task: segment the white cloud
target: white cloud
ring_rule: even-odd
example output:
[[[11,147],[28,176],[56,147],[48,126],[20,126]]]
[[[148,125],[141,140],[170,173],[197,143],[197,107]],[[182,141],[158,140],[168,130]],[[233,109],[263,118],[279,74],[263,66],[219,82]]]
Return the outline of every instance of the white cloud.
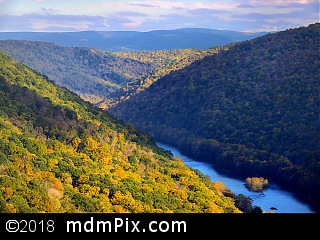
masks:
[[[291,24],[292,26],[305,25],[319,21],[319,15],[314,11],[319,11],[319,0],[231,0],[227,1],[217,0],[156,0],[154,1],[124,0],[117,1],[113,0],[92,0],[88,1],[84,0],[70,0],[66,1],[60,0],[0,0],[0,16],[5,24],[1,23],[1,30],[30,28],[39,29],[43,28],[52,29],[63,29],[64,26],[69,29],[98,30],[144,30],[178,28],[186,26],[216,28],[220,28],[227,25],[229,30],[262,29],[269,25],[279,24],[279,29]],[[68,20],[63,16],[73,16],[73,21]],[[86,15],[86,20],[81,18]],[[24,18],[24,22],[20,20]]]

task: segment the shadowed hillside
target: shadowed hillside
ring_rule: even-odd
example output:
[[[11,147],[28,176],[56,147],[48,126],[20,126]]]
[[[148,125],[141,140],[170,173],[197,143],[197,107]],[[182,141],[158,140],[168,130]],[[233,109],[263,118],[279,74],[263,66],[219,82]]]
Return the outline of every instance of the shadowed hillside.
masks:
[[[100,50],[82,47],[67,47],[59,46],[53,43],[21,40],[5,40],[0,42],[0,49],[8,55],[12,57],[16,60],[23,63],[42,74],[47,76],[58,85],[65,87],[90,102],[96,104],[105,109],[129,98],[133,95],[142,91],[158,79],[171,71],[180,69],[205,56],[217,53],[221,47],[212,48],[205,50],[192,49],[174,50],[114,52],[108,52]]]
[[[307,26],[270,34],[236,44],[228,49],[195,62],[180,70],[172,72],[160,79],[143,92],[110,109],[111,113],[142,130],[148,133],[157,140],[175,146],[184,153],[197,159],[213,163],[217,169],[222,169],[242,178],[250,176],[262,176],[278,183],[285,188],[296,193],[303,199],[319,209],[320,197],[320,127],[319,123],[320,105],[319,95],[320,89],[319,32],[319,23]]]

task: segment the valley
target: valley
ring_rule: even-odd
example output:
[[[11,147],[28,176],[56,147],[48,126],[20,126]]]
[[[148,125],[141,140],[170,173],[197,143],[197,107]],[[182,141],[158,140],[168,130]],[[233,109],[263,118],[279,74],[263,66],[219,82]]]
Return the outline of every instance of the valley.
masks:
[[[170,153],[156,147],[155,140],[172,145],[188,156],[211,164],[218,169],[230,172],[237,177],[262,176],[272,180],[288,191],[292,191],[318,211],[320,199],[319,140],[319,90],[319,23],[305,27],[267,34],[208,47],[163,50],[123,49],[119,51],[105,50],[88,46],[61,46],[56,43],[26,39],[0,40],[0,50],[32,69],[27,69],[17,63],[14,71],[6,69],[13,60],[3,61],[1,72],[3,76],[2,88],[7,99],[2,99],[2,107],[9,102],[13,110],[6,108],[2,111],[3,136],[2,153],[10,153],[10,157],[3,158],[3,174],[14,178],[19,176],[10,172],[22,172],[24,177],[15,184],[28,185],[34,174],[43,175],[43,182],[48,181],[58,195],[48,195],[57,202],[64,189],[68,200],[60,203],[61,211],[170,212],[241,212],[234,203],[237,196],[230,197],[230,192],[216,192],[204,176],[196,171],[196,178],[180,160],[173,158]],[[180,182],[194,177],[198,184],[206,184],[199,198],[218,195],[223,198],[220,206],[218,198],[204,206],[196,203],[194,183]],[[18,170],[12,164],[22,156],[20,150],[25,153],[30,164],[22,164]],[[11,207],[11,197],[2,199],[3,206],[21,211],[16,202]],[[160,205],[156,205],[151,196],[139,195],[140,191],[148,195],[155,191]],[[14,187],[2,178],[7,187],[2,191],[17,192],[18,188]],[[36,147],[31,147],[21,138],[20,133],[26,134]],[[30,72],[34,79],[47,79],[35,84],[26,73],[33,69],[38,72]],[[101,209],[95,198],[103,199],[105,206]],[[169,204],[169,198],[174,192],[179,197]],[[22,103],[25,94],[31,97],[30,103]],[[165,189],[162,184],[167,182],[173,188]],[[99,169],[109,172],[107,176],[102,176]],[[10,139],[15,139],[10,147]],[[56,151],[54,158],[49,157]],[[65,124],[59,125],[62,120]]]

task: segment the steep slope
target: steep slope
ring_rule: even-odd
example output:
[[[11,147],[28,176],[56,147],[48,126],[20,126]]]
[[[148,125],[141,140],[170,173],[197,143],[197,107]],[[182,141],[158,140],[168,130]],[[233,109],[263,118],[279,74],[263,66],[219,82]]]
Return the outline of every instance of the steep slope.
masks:
[[[175,158],[168,152],[158,147],[144,134],[114,119],[107,113],[93,106],[65,88],[59,87],[45,77],[0,52],[0,212],[23,213],[66,212],[70,213],[99,212],[162,213],[191,212],[242,213],[235,205],[236,196],[220,183],[213,183],[201,173],[184,165],[181,159]]]
[[[133,95],[142,91],[162,76],[173,70],[180,69],[205,56],[214,54],[221,49],[218,47],[205,50],[191,49],[159,51],[140,51],[118,52],[107,52],[100,50],[81,47],[64,47],[56,45],[52,43],[20,40],[6,40],[0,42],[0,50],[4,52],[18,61],[23,63],[42,74],[47,76],[58,85],[63,86],[90,102],[96,104],[105,109],[129,98]]]
[[[320,210],[320,129],[319,125],[320,99],[319,23],[308,26],[267,35],[252,40],[239,43],[226,50],[200,60],[181,70],[172,72],[160,79],[143,92],[109,110],[114,115],[148,133],[157,140],[173,145],[188,155],[204,161],[212,162],[217,168],[229,171],[243,179],[249,176],[262,176],[278,183],[285,188],[295,192],[303,199],[310,202]]]
[[[6,41],[0,41],[0,50],[4,52],[18,61],[23,63],[42,74],[47,76],[60,86],[63,86],[76,93],[86,100],[95,103],[103,100],[109,94],[120,89],[130,82],[158,67],[149,62],[142,62],[128,58],[123,58],[108,52],[81,47],[65,47],[46,42],[41,42],[8,40]]]
[[[125,86],[118,90],[107,95],[105,99],[97,104],[101,108],[106,110],[111,107],[115,106],[121,102],[128,100],[131,97],[145,90],[146,89],[160,78],[172,71],[176,71],[189,65],[193,62],[197,61],[205,57],[210,55],[215,54],[225,47],[212,47],[206,50],[190,49],[170,50],[148,51],[140,51],[118,52],[112,52],[117,56],[125,58],[133,59],[142,62],[147,62],[156,67],[153,70],[147,73],[132,81],[128,82]]]
[[[201,49],[206,49],[213,46],[217,46],[250,39],[266,34],[266,32],[254,33],[249,33],[233,31],[195,28],[181,28],[183,29],[165,30],[158,30],[145,32],[129,31],[93,31],[71,32],[0,32],[0,40],[19,40],[40,41],[53,42],[59,45],[73,47],[85,47],[105,50],[108,51],[133,51],[146,50],[150,51],[184,49],[190,48]]]

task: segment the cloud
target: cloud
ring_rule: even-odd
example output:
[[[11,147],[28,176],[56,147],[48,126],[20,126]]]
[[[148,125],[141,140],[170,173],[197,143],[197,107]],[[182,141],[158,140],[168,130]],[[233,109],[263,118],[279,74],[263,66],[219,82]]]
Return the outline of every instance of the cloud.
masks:
[[[160,7],[158,6],[157,6],[149,4],[135,3],[129,3],[130,6],[139,7],[147,8],[151,8]]]
[[[136,28],[140,27],[141,23],[137,22],[130,22],[126,23],[123,23],[122,26],[125,27],[125,28],[130,30],[131,29],[138,29]]]
[[[121,12],[116,12],[116,14],[114,15],[120,16],[133,17],[131,16],[136,17],[144,17],[148,16],[147,14],[139,12],[127,11],[123,11]]]
[[[245,0],[243,1],[238,1],[241,3],[238,5],[242,6],[241,5],[246,7],[250,6],[257,7],[275,7],[295,5],[305,4],[310,4],[318,2],[319,4],[318,0],[263,0],[265,1],[257,0]]]
[[[155,29],[161,30],[166,29],[166,30],[170,29],[187,28],[195,28],[199,27],[201,28],[205,28],[224,29],[227,22],[223,19],[218,16],[213,15],[209,17],[205,17],[199,14],[190,15],[180,14],[166,14],[160,15],[158,20],[150,19],[146,19],[140,27],[140,30],[146,31],[150,29],[150,28]]]
[[[280,3],[288,5],[286,7],[282,6],[282,7],[277,6],[269,7],[266,6],[262,8],[257,6],[254,8],[246,12],[239,12],[239,13],[230,15],[230,18],[236,21],[241,21],[250,28],[255,31],[260,30],[258,29],[267,31],[272,29],[283,30],[288,28],[293,27],[305,26],[315,22],[319,19],[319,3],[314,1],[274,1],[280,4]]]
[[[153,1],[149,1],[148,4],[149,7],[155,7],[163,9],[171,9],[184,8],[188,5],[185,3],[182,2],[184,1],[167,1],[155,0]],[[138,4],[140,3],[135,3]]]
[[[44,7],[40,9],[43,11],[41,12],[48,13],[55,13],[60,12],[58,10],[50,8],[46,8]]]
[[[204,8],[197,8],[199,9],[189,10],[188,13],[190,14],[203,16],[208,15],[212,15],[224,13],[230,13],[229,11],[223,10],[219,10]]]
[[[19,16],[4,15],[0,15],[0,31],[33,31],[34,29],[32,26],[30,19],[27,16],[27,18]]]
[[[255,20],[260,20],[286,18],[294,18],[300,19],[303,23],[303,19],[315,19],[316,15],[314,14],[318,13],[318,7],[319,5],[313,2],[308,3],[310,4],[291,3],[293,4],[288,5],[285,9],[276,7],[270,8],[264,8],[251,11],[253,12],[234,14],[231,16],[234,18],[240,19]]]
[[[58,15],[50,14],[26,14],[21,16],[14,16],[8,15],[4,16],[0,16],[1,23],[0,26],[0,30],[5,31],[36,31],[47,30],[49,29],[58,31],[62,29],[66,29],[74,31],[85,30],[89,30],[91,27],[97,30],[106,28],[105,22],[105,18],[98,16],[74,15],[66,15],[56,14]]]
[[[256,8],[257,6],[250,4],[241,4],[236,7],[238,8]]]
[[[235,30],[239,31],[249,29],[261,30],[273,27],[275,22],[279,24],[279,29],[291,24],[292,26],[301,25],[305,25],[319,21],[319,0],[231,0],[227,1],[219,0],[212,1],[208,0],[157,0],[153,1],[131,0],[121,0],[117,1],[113,0],[93,0],[89,1],[81,0],[71,0],[67,1],[59,0],[12,0],[13,4],[9,4],[9,0],[0,0],[0,31],[7,31],[32,30],[39,31],[42,29],[55,29],[58,31],[62,29],[85,30],[138,30],[145,31],[157,29],[169,29],[185,27],[224,28],[227,26],[228,30]]]

